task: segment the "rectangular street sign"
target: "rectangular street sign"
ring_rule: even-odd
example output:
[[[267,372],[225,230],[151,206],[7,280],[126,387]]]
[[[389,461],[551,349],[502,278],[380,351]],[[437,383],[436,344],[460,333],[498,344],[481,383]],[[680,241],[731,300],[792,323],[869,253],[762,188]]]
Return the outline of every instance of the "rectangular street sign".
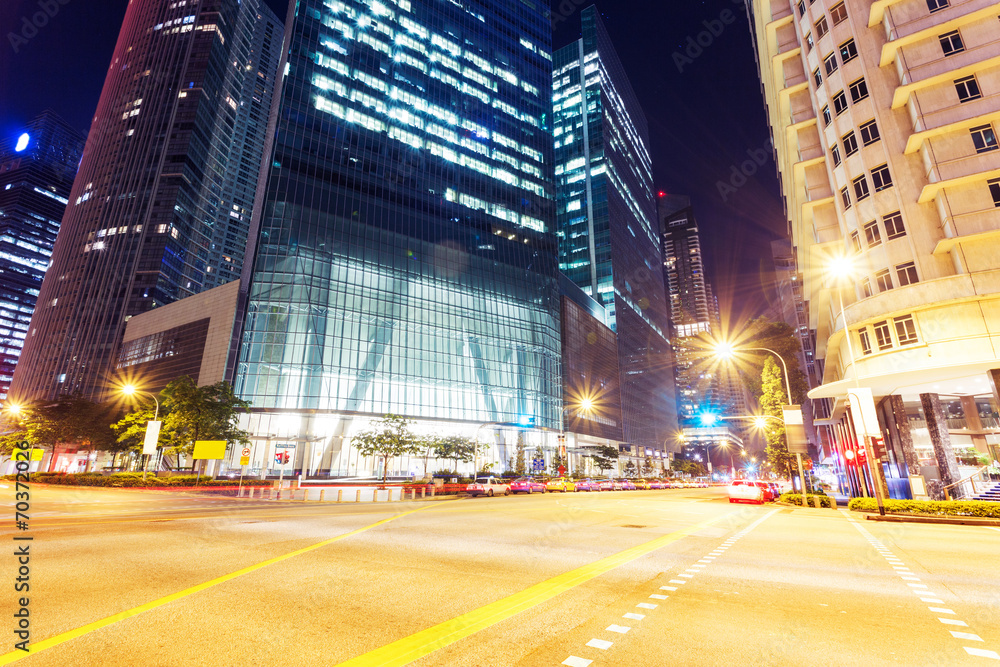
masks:
[[[785,432],[788,451],[792,454],[808,454],[808,443],[804,428],[804,421],[800,405],[782,405],[783,420],[785,425]]]
[[[151,420],[147,422],[142,454],[147,455],[155,455],[156,453],[158,438],[162,422]]]
[[[192,458],[195,459],[224,459],[227,445],[227,441],[196,441]]]
[[[38,448],[32,448],[30,454],[30,461],[42,461],[44,454],[44,449]]]
[[[250,457],[248,456],[244,456],[240,458],[240,465],[243,466],[249,465],[250,461]]]

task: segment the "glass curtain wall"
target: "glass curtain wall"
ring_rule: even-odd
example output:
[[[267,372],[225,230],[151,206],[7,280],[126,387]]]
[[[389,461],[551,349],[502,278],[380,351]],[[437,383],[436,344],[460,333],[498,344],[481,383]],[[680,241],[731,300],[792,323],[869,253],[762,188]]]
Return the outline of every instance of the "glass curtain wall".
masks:
[[[535,426],[558,428],[561,407],[557,273],[549,130],[550,32],[544,7],[522,2],[367,2],[302,0],[289,30],[290,48],[265,199],[251,278],[236,381],[238,392],[259,410],[380,415],[392,413],[420,419],[513,423],[533,418]]]

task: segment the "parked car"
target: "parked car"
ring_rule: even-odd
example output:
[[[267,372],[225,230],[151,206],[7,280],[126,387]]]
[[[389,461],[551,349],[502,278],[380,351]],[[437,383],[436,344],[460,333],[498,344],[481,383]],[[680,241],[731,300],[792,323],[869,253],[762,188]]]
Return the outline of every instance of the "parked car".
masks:
[[[469,495],[474,497],[480,495],[491,497],[495,495],[510,495],[511,491],[509,484],[498,478],[490,476],[486,477],[477,477],[473,483],[468,485],[466,490]]]
[[[534,492],[545,493],[545,485],[541,482],[532,477],[522,477],[514,480],[509,486],[511,493],[525,493],[530,494]]]
[[[559,491],[561,492],[574,491],[578,490],[574,482],[568,478],[562,477],[558,477],[548,480],[545,484],[545,490],[551,492]]]
[[[667,488],[666,482],[657,478],[648,480],[649,489],[663,489]]]
[[[743,502],[749,502],[759,504],[763,504],[765,496],[765,489],[753,480],[738,479],[731,482],[728,488],[728,492],[730,503]]]
[[[772,495],[771,501],[778,499],[782,495],[782,491],[781,487],[778,483],[774,482],[769,482],[768,485],[771,489]]]
[[[591,492],[600,491],[600,489],[597,480],[590,478],[575,481],[576,491],[582,491]]]
[[[638,479],[634,481],[635,488],[639,490],[648,490],[652,488],[649,481],[645,479]]]
[[[621,481],[617,479],[604,478],[604,479],[597,480],[601,491],[611,491],[624,490]]]
[[[628,479],[621,479],[621,483],[623,490],[637,490],[636,484],[632,480]]]

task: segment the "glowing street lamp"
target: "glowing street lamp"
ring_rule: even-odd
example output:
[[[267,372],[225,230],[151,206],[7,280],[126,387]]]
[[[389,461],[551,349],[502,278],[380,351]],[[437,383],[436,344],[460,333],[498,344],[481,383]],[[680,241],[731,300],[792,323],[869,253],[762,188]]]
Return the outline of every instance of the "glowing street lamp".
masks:
[[[156,450],[161,423],[158,419],[159,405],[156,395],[150,392],[137,389],[134,385],[127,384],[121,387],[121,392],[125,395],[131,397],[138,393],[144,394],[153,398],[155,406],[154,420],[147,422],[144,442],[143,453],[146,457],[143,468],[143,479],[146,480],[149,460]]]

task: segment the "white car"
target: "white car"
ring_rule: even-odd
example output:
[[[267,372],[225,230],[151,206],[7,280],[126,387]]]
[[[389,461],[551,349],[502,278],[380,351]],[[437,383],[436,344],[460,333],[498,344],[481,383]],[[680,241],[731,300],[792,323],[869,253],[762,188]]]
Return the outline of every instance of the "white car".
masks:
[[[749,502],[762,504],[765,500],[763,488],[754,480],[749,480],[742,479],[732,481],[728,487],[729,503],[744,502]]]
[[[471,484],[467,485],[466,492],[471,496],[485,495],[489,497],[496,495],[511,495],[510,486],[500,479],[491,476],[487,477],[479,477]]]

